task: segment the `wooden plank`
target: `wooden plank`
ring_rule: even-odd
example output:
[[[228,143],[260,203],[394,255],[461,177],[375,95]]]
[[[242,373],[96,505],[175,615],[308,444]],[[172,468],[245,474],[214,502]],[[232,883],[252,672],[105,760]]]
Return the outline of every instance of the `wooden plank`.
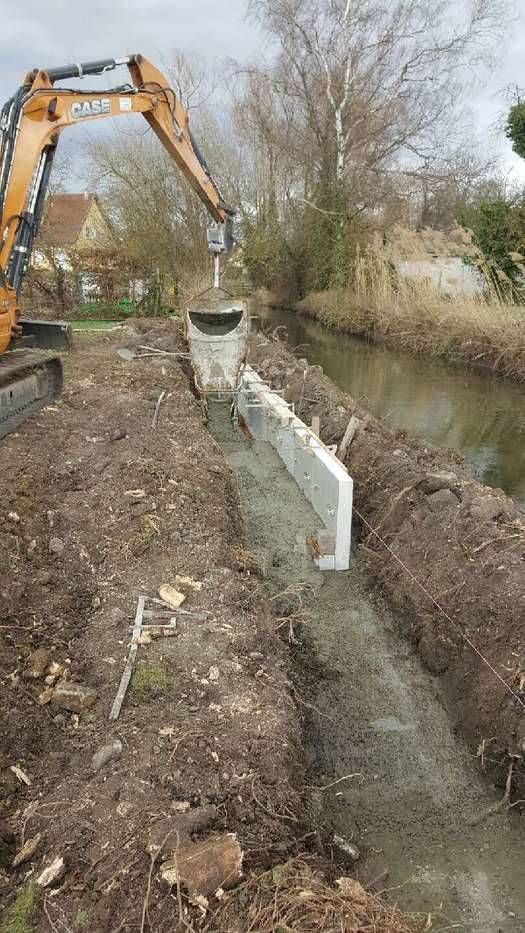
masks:
[[[139,639],[142,631],[145,600],[145,596],[139,595],[131,642],[127,660],[117,693],[108,720],[113,721],[118,719],[125,696],[130,682],[139,645]]]

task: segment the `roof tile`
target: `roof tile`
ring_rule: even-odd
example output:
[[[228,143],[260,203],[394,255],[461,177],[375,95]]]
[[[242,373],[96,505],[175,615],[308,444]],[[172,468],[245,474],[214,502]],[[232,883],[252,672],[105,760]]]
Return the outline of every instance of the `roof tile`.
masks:
[[[58,194],[50,196],[45,211],[38,236],[38,246],[70,246],[75,244],[79,236],[91,206],[98,200],[95,194],[88,193],[86,194]]]

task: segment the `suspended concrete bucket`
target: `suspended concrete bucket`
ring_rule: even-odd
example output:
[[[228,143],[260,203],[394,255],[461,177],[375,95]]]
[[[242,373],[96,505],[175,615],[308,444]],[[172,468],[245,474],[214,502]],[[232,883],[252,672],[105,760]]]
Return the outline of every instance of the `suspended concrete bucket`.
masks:
[[[221,301],[214,309],[186,309],[186,334],[197,388],[204,396],[213,396],[220,399],[235,395],[238,391],[247,354],[249,327],[247,306],[243,301],[232,299],[228,301]]]

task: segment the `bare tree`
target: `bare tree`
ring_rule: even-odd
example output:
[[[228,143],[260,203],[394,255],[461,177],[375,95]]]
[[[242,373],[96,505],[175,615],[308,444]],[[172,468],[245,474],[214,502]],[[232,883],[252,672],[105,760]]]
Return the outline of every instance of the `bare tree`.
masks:
[[[236,110],[242,126],[249,127],[258,179],[263,179],[263,204],[276,203],[274,232],[301,268],[296,278],[307,288],[344,284],[349,275],[351,252],[366,233],[367,225],[381,223],[389,212],[403,216],[422,195],[422,175],[429,191],[432,178],[452,173],[452,159],[446,167],[444,154],[458,150],[458,126],[463,124],[461,109],[466,94],[506,27],[507,0],[468,0],[460,5],[451,0],[286,0],[251,0],[249,8],[272,39],[270,62],[244,70],[245,79]],[[252,211],[260,211],[261,184]],[[470,174],[465,161],[463,176]]]
[[[451,0],[395,0],[387,4],[372,0],[259,0],[250,4],[253,13],[279,44],[280,52],[270,74],[284,114],[289,118],[291,108],[298,136],[303,140],[308,133],[316,143],[318,167],[327,170],[326,153],[331,153],[331,171],[337,184],[351,183],[360,163],[372,167],[401,156],[419,161],[426,159],[434,147],[436,131],[451,125],[456,102],[466,84],[472,82],[474,71],[487,57],[508,21],[506,0],[470,0],[463,9]]]

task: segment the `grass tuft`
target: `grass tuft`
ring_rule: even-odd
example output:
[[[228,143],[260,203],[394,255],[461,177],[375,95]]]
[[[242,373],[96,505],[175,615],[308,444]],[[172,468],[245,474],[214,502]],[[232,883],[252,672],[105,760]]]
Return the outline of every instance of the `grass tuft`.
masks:
[[[165,669],[158,666],[144,666],[138,668],[133,674],[131,682],[131,688],[134,693],[142,699],[164,692],[168,686],[168,678]]]
[[[34,915],[36,904],[36,889],[34,883],[29,882],[18,891],[15,901],[9,909],[6,917],[0,928],[0,933],[36,933],[35,927],[33,926],[32,919]]]

